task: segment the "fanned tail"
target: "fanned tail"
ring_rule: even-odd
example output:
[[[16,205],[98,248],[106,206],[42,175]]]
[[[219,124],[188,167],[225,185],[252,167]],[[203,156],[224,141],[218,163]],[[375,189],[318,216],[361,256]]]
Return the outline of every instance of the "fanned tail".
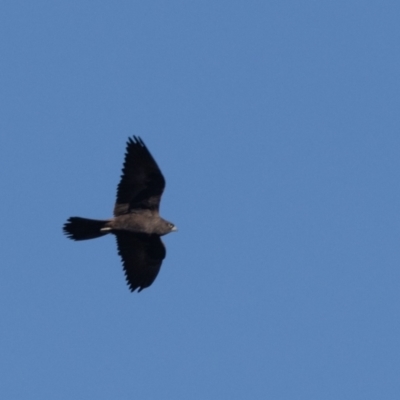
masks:
[[[106,227],[108,220],[96,220],[78,217],[70,217],[64,225],[63,229],[65,234],[71,239],[76,241],[83,240],[92,239],[101,237],[111,232],[107,230],[102,231],[101,229]]]

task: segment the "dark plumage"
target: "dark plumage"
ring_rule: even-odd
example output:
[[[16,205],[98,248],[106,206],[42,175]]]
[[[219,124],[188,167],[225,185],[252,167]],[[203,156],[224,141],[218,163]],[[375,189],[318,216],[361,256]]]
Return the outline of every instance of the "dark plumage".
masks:
[[[77,217],[69,217],[63,228],[64,232],[71,240],[85,240],[99,237],[111,233],[116,235],[118,252],[122,259],[127,282],[131,291],[138,289],[139,292],[153,283],[159,271],[167,250],[159,237],[177,229],[173,224],[161,218],[159,214],[159,205],[165,185],[165,180],[158,166],[142,140],[138,137],[133,137],[133,139],[129,138],[121,178],[117,190],[117,198],[114,210],[114,218],[106,220],[95,220]]]

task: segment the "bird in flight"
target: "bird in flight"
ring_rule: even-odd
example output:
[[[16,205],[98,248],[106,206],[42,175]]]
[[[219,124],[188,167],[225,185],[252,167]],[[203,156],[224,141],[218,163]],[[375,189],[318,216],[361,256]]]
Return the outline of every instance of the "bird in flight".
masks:
[[[162,262],[166,255],[166,249],[160,237],[164,235],[177,230],[174,224],[163,219],[159,214],[160,201],[165,185],[165,180],[156,162],[140,137],[134,137],[128,139],[121,179],[118,185],[116,202],[114,208],[114,217],[107,220],[96,220],[78,217],[70,217],[63,227],[64,232],[70,239],[78,241],[97,238],[109,234],[114,234],[116,237],[118,252],[121,257],[128,286],[133,293],[137,288],[139,292],[153,283],[159,272]]]

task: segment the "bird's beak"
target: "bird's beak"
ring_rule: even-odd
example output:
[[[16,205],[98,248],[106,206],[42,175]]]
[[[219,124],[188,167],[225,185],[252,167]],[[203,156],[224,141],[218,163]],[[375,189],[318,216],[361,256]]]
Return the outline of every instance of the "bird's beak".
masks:
[[[179,230],[178,229],[175,225],[171,230],[171,232],[175,232]]]

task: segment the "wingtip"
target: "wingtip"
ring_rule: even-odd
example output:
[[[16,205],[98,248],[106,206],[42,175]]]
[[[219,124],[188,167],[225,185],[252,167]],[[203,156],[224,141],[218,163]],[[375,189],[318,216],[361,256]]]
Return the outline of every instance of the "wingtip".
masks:
[[[134,145],[132,146],[139,145],[142,147],[146,147],[144,141],[140,138],[142,137],[138,136],[133,135],[133,136],[128,138],[127,145],[128,147]]]

